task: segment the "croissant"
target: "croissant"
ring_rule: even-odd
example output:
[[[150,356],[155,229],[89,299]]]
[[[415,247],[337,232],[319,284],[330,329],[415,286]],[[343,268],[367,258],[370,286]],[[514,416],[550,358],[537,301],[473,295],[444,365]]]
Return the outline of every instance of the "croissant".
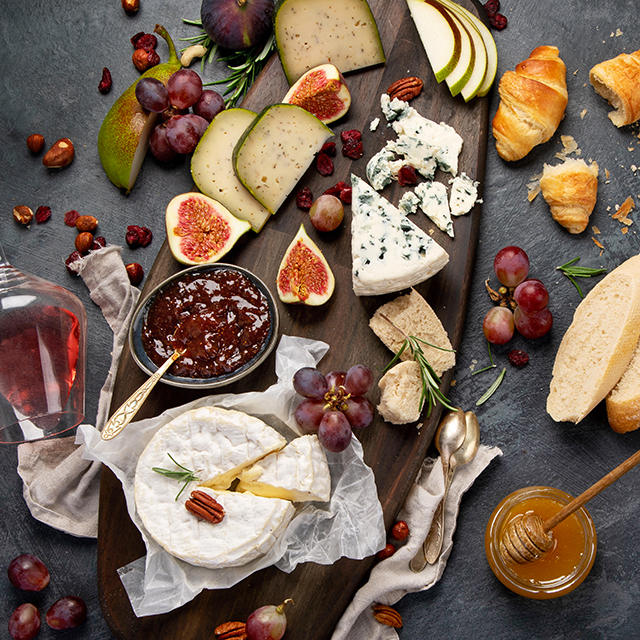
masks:
[[[598,165],[593,161],[590,166],[582,159],[567,158],[561,165],[552,166],[545,164],[540,183],[541,192],[545,200],[550,206],[552,217],[572,234],[576,234],[585,230],[592,212],[596,203],[598,182]]]
[[[566,68],[564,62],[558,57],[558,48],[551,46],[540,46],[532,51],[529,58],[516,66],[515,71],[506,71],[500,81],[498,89],[501,100],[492,123],[497,152],[503,160],[512,161],[521,159],[529,153],[534,146],[544,143],[552,137],[564,115],[568,99],[566,84]]]
[[[640,119],[640,50],[629,54],[622,54],[612,59],[604,61],[596,65],[590,70],[589,78],[597,93],[607,99],[615,109],[607,115],[616,126],[620,127],[631,124]]]

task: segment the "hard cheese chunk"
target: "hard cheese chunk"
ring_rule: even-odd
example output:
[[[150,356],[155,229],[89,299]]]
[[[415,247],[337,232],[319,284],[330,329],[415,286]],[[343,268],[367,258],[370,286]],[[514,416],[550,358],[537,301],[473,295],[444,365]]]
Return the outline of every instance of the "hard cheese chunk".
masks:
[[[274,27],[278,51],[288,82],[292,84],[309,69],[327,62],[332,63],[343,73],[386,62],[376,23],[366,0],[342,0],[333,3],[326,0],[282,0],[276,10]]]
[[[316,435],[305,435],[295,439],[283,449],[266,457],[251,467],[243,471],[239,478],[237,491],[249,491],[262,496],[286,499],[296,502],[311,501],[328,501],[330,496],[331,480],[325,453]]]
[[[250,222],[254,231],[259,232],[270,216],[270,212],[251,195],[238,179],[233,168],[232,158],[234,147],[246,129],[253,121],[257,114],[245,109],[236,108],[221,111],[213,120],[202,137],[192,156],[191,165],[191,174],[196,185],[202,193],[220,202],[238,218]]]
[[[434,275],[446,265],[449,259],[448,253],[423,231],[357,176],[352,175],[352,279],[354,292],[358,295],[378,295],[394,292],[417,284]]]
[[[285,200],[309,166],[324,143],[333,133],[329,128],[313,115],[298,106],[287,104],[275,104],[266,108],[257,116],[236,145],[233,156],[234,172],[245,187],[270,213],[275,213]]]

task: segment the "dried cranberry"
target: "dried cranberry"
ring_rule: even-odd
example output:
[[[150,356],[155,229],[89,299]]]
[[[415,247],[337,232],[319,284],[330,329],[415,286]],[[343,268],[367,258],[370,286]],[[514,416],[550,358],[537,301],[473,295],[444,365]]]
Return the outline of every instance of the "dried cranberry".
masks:
[[[409,165],[403,165],[400,169],[398,173],[398,183],[402,186],[413,185],[417,184],[418,180],[416,172],[413,166]]]
[[[41,206],[36,209],[35,215],[35,219],[37,224],[42,224],[46,222],[51,216],[51,211],[50,207],[46,206]]]
[[[323,147],[321,148],[321,152],[323,152],[330,156],[335,156],[336,152],[336,143],[331,141],[324,143]]]
[[[336,197],[340,197],[340,193],[345,187],[349,186],[343,181],[340,181],[333,186],[326,190],[323,195],[332,195]]]
[[[393,544],[389,543],[381,550],[377,554],[378,559],[383,560],[393,555],[396,550]]]
[[[72,274],[78,276],[78,272],[77,272],[70,268],[71,264],[81,259],[82,259],[82,255],[79,251],[75,250],[69,256],[65,261],[66,269]]]
[[[112,79],[111,74],[108,68],[104,67],[103,69],[101,81],[99,83],[98,88],[101,93],[105,94],[109,92],[111,88],[112,84]]]
[[[106,239],[101,236],[97,236],[99,237],[94,237],[93,244],[91,248],[91,250],[97,250],[106,246]]]
[[[143,49],[149,51],[156,49],[157,45],[157,39],[155,35],[143,32],[139,32],[131,38],[131,42],[135,49]]]
[[[514,366],[519,368],[524,366],[528,363],[529,359],[529,355],[525,352],[521,350],[514,349],[509,352],[508,357],[510,363]]]
[[[361,158],[363,154],[363,145],[361,141],[354,139],[348,139],[344,144],[342,150],[343,157],[344,156],[355,160]]]
[[[298,191],[296,195],[296,203],[298,208],[302,210],[307,211],[310,209],[313,202],[313,196],[311,191],[308,187],[304,187],[304,188]]]
[[[142,266],[137,263],[131,263],[126,265],[126,270],[130,281],[132,285],[136,286],[142,282],[144,276],[144,272]]]
[[[64,218],[65,223],[67,226],[74,227],[76,226],[76,222],[80,215],[77,210],[71,210],[66,212]]]
[[[125,237],[126,243],[132,248],[145,247],[152,241],[152,233],[150,229],[136,225],[127,226],[127,231]]]
[[[346,204],[350,204],[352,201],[352,188],[348,186],[345,186],[340,192],[339,198]]]
[[[500,4],[499,0],[488,0],[483,6],[489,18],[493,17],[497,13],[499,12],[500,8]]]
[[[347,142],[348,140],[352,140],[361,141],[362,135],[360,131],[356,129],[351,129],[353,130],[348,130],[341,132],[340,137],[343,143]]]
[[[332,175],[334,169],[334,165],[332,160],[325,152],[320,152],[317,157],[316,164],[318,170],[321,175],[325,176]]]
[[[503,30],[507,25],[507,17],[502,14],[498,13],[490,18],[490,24],[494,29],[499,30]]]

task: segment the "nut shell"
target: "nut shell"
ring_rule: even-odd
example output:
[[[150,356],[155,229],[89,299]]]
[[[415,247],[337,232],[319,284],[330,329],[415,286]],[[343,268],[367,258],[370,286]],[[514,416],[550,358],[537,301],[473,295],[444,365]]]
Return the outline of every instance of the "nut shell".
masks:
[[[73,161],[75,154],[74,146],[71,140],[67,138],[61,138],[55,142],[53,146],[47,152],[43,158],[43,165],[48,168],[62,168],[67,166]]]

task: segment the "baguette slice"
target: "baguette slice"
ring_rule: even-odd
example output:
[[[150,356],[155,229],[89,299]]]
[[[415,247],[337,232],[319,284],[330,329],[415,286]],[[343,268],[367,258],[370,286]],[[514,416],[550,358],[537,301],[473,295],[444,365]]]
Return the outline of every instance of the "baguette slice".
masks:
[[[577,308],[572,322],[562,340],[555,359],[547,402],[547,411],[554,420],[578,423],[612,390],[629,364],[640,335],[640,255],[629,259],[610,273],[594,287]]]
[[[636,348],[629,365],[616,385],[606,398],[606,407],[609,424],[614,431],[622,433],[638,429],[640,425],[640,341]]]

